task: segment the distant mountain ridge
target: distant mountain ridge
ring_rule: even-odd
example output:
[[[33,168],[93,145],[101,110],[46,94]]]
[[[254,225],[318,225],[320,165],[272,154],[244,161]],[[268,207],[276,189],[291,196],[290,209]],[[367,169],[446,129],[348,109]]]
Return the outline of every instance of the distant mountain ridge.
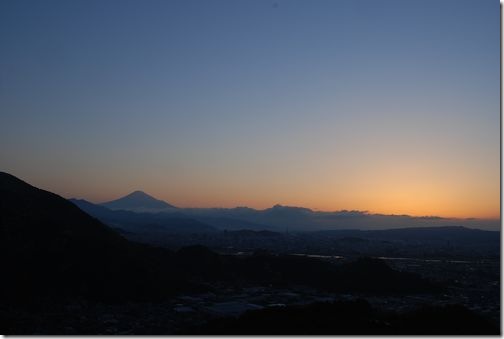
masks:
[[[178,212],[155,213],[139,212],[128,210],[113,210],[101,205],[94,204],[83,199],[70,199],[68,200],[84,211],[111,227],[119,229],[127,232],[140,233],[150,232],[154,235],[164,233],[203,233],[217,231],[214,227],[205,223],[189,218]]]
[[[102,203],[100,205],[108,208],[114,210],[126,210],[138,212],[158,212],[163,211],[169,209],[175,209],[176,207],[162,200],[157,199],[149,195],[142,191],[138,190],[118,199]]]
[[[348,210],[334,211],[315,211],[307,208],[288,206],[277,205],[263,210],[242,207],[232,208],[179,208],[178,210],[188,217],[205,222],[217,227],[224,228],[225,224],[219,225],[219,220],[233,220],[232,224],[234,229],[238,229],[239,221],[252,225],[263,226],[260,228],[254,227],[254,229],[264,229],[276,231],[311,231],[355,229],[366,230],[382,230],[396,228],[427,227],[441,227],[449,225],[454,225],[494,231],[500,230],[500,220],[482,219],[444,218],[445,217],[376,214],[363,211]]]
[[[110,210],[119,210],[155,214],[161,213],[166,214],[180,213],[180,217],[196,220],[202,223],[221,229],[235,230],[246,229],[280,231],[311,231],[355,229],[368,230],[380,230],[395,228],[428,227],[440,227],[450,225],[455,225],[488,230],[500,230],[500,220],[496,219],[456,218],[448,218],[436,216],[413,216],[402,214],[380,214],[356,210],[318,211],[303,207],[287,206],[278,204],[266,209],[257,209],[246,207],[224,208],[188,208],[176,207],[162,200],[157,199],[141,191],[136,191],[119,199],[95,205],[108,208]]]

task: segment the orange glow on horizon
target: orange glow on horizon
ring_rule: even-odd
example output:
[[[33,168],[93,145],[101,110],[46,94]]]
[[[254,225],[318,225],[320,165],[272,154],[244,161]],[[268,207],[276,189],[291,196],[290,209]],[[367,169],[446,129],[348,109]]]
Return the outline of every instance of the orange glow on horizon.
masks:
[[[140,190],[178,207],[187,208],[233,207],[242,206],[258,209],[265,209],[277,204],[310,208],[317,211],[359,210],[371,213],[419,216],[436,216],[448,218],[469,218],[500,219],[500,182],[499,157],[492,153],[474,153],[474,161],[468,162],[460,155],[469,153],[468,149],[460,149],[461,153],[445,152],[435,158],[432,152],[411,152],[408,147],[391,141],[386,144],[386,153],[377,151],[367,145],[358,145],[350,152],[344,150],[335,157],[332,147],[311,149],[291,157],[261,158],[260,162],[238,157],[221,163],[209,162],[203,167],[189,163],[184,166],[162,166],[163,162],[156,168],[147,171],[139,165],[126,168],[119,172],[106,171],[100,166],[93,168],[78,168],[72,173],[79,181],[51,174],[41,180],[37,171],[20,177],[36,186],[59,194],[65,197],[83,198],[93,202],[102,202],[117,199],[136,190]]]
[[[212,201],[206,195],[202,195],[198,198],[187,194],[178,199],[172,194],[167,194],[163,191],[143,189],[145,192],[159,199],[164,200],[171,204],[181,208],[224,208],[247,207],[261,210],[270,208],[277,204],[287,206],[308,208],[314,211],[332,212],[344,210],[350,210],[365,211],[370,214],[399,215],[408,215],[414,217],[436,216],[446,218],[464,219],[468,218],[489,219],[500,219],[500,200],[488,201],[480,200],[473,203],[456,202],[456,194],[434,194],[425,187],[423,191],[416,189],[414,196],[410,197],[411,193],[398,191],[393,192],[389,190],[387,195],[380,195],[377,191],[374,195],[369,192],[364,197],[349,196],[347,200],[341,197],[324,200],[324,196],[319,195],[318,199],[313,198],[305,200],[283,197],[273,198],[274,195],[265,198],[257,197],[226,198],[223,194],[213,196]],[[89,200],[98,203],[117,199],[131,192],[127,191],[121,194],[90,196]]]

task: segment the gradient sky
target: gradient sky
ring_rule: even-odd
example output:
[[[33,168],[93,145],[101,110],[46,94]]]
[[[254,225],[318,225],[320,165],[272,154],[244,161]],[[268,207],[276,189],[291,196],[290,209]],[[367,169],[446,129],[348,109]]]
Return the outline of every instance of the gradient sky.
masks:
[[[371,212],[454,217],[499,217],[500,205],[499,147],[500,49],[498,0],[387,0],[365,1],[346,0],[154,1],[150,0],[0,1],[0,168],[34,185],[68,197],[78,197],[97,202],[113,199],[139,188],[180,207],[222,207],[245,206],[265,208],[277,203],[307,207],[319,210],[359,209]]]

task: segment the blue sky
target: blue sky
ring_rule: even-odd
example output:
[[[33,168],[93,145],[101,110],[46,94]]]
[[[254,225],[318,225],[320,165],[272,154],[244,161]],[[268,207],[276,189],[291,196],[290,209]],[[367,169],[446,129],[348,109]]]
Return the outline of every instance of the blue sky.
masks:
[[[358,1],[342,0],[188,1],[1,1],[0,6],[0,159],[3,169],[59,194],[104,201],[135,189],[147,190],[180,206],[222,206],[245,205],[264,208],[274,203],[293,204],[322,209],[361,209],[373,211],[456,216],[498,216],[499,205],[499,2],[486,0]]]

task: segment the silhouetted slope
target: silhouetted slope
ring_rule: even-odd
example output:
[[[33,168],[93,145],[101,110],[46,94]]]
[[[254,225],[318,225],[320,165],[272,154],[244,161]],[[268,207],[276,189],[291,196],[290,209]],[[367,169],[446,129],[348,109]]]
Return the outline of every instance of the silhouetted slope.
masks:
[[[33,297],[49,296],[81,295],[101,299],[119,299],[169,295],[183,285],[172,278],[168,267],[173,253],[168,251],[130,243],[115,232],[82,211],[72,203],[52,193],[38,189],[6,173],[0,173],[0,231],[2,235],[0,242],[3,274],[8,277],[6,288],[2,289],[1,296],[15,301],[28,300]]]
[[[160,211],[165,209],[176,208],[175,206],[171,205],[164,201],[155,198],[141,191],[135,191],[121,198],[111,201],[103,203],[101,205],[110,209],[115,210],[121,210],[144,211]]]
[[[94,247],[100,247],[104,244],[118,246],[125,242],[122,238],[66,200],[57,195],[34,187],[6,173],[0,172],[0,204],[2,220],[1,229],[3,234],[2,241],[4,245],[16,250],[43,248],[59,249],[73,245],[77,242],[81,244],[92,241]]]

